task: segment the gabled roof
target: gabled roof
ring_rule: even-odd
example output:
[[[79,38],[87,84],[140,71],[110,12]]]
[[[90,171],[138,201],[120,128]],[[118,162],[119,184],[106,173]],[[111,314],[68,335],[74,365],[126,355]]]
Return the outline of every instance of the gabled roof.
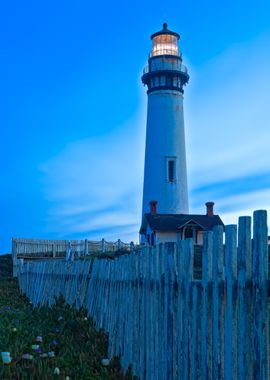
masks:
[[[187,214],[155,214],[145,213],[140,231],[140,234],[144,228],[145,230],[148,224],[152,231],[176,231],[182,228],[191,222],[196,224],[204,230],[212,230],[214,226],[219,225],[225,226],[224,225],[221,219],[218,215],[209,216],[205,215]]]

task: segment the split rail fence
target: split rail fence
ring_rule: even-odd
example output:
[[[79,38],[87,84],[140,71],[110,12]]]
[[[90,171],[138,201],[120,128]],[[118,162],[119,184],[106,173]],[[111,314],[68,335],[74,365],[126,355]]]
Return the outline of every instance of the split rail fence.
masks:
[[[124,371],[132,364],[132,373],[141,380],[269,380],[269,320],[267,218],[266,211],[255,211],[253,218],[253,239],[251,235],[251,217],[239,217],[239,226],[231,225],[225,227],[225,245],[223,227],[218,225],[213,231],[203,233],[202,266],[201,279],[194,279],[194,247],[192,239],[182,240],[179,244],[169,243],[155,247],[146,247],[137,252],[114,259],[97,259],[85,261],[62,262],[58,261],[29,262],[24,264],[18,276],[21,291],[29,297],[35,306],[54,303],[56,297],[62,294],[68,303],[78,308],[84,306],[98,327],[108,332],[109,339],[108,358],[119,354]]]

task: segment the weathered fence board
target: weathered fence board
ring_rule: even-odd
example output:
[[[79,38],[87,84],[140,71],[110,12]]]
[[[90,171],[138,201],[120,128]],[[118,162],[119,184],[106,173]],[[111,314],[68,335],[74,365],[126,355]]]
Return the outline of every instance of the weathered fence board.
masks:
[[[24,263],[18,275],[19,284],[22,292],[30,298],[35,306],[54,303],[56,297],[62,294],[68,303],[78,308],[83,305],[98,327],[108,332],[109,338],[108,357],[120,356],[122,368],[126,371],[131,364],[133,374],[143,380],[269,380],[269,330],[268,263],[266,211],[255,211],[253,221],[253,239],[251,235],[251,217],[239,217],[239,228],[235,225],[225,226],[225,246],[223,242],[223,228],[219,227],[204,233],[202,253],[195,249],[191,238],[177,244],[167,243],[154,247],[146,247],[130,254],[111,259],[75,260],[76,261],[52,260]],[[202,267],[198,269],[198,261]]]
[[[225,256],[225,304],[225,326],[223,334],[225,339],[224,364],[224,376],[225,380],[232,380],[237,378],[237,343],[236,339],[237,335],[237,307],[234,308],[233,293],[233,288],[236,278],[237,265],[236,261],[237,257],[237,225],[230,225],[225,228],[226,233]]]

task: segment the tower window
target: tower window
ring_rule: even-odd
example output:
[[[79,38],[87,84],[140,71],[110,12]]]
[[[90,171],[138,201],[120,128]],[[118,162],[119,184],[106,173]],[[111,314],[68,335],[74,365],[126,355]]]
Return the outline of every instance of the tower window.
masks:
[[[173,182],[175,179],[174,166],[175,162],[173,160],[169,160],[168,163],[168,180],[169,182]]]
[[[161,86],[165,86],[165,76],[161,76],[160,79],[160,84]]]
[[[165,157],[165,161],[166,167],[165,165],[166,171],[166,181],[169,182],[176,182],[176,157],[171,156],[167,157],[169,156]]]
[[[171,77],[167,77],[166,79],[168,87],[169,86],[173,85],[172,84],[172,78]]]

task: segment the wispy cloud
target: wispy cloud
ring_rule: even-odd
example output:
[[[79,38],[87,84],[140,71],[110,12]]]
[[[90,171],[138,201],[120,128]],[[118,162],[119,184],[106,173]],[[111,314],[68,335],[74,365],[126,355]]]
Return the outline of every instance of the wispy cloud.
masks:
[[[233,46],[200,68],[196,68],[194,83],[191,75],[190,93],[187,89],[186,122],[190,190],[192,206],[198,211],[200,202],[211,200],[216,200],[218,209],[225,221],[229,222],[230,218],[235,220],[235,215],[259,208],[270,209],[270,203],[270,157],[269,153],[270,133],[270,106],[268,93],[270,86],[270,51],[265,47],[270,45],[270,32],[261,36],[255,40]]]
[[[198,197],[206,199],[210,192],[216,200],[224,199],[229,198],[238,194],[242,194],[244,195],[263,190],[270,189],[270,171],[266,171],[268,172],[258,173],[253,175],[227,179],[217,182],[209,182],[197,187],[193,188],[192,192],[194,197]],[[198,203],[196,198],[196,204]]]
[[[269,126],[270,122],[269,92],[270,84],[270,51],[265,47],[270,45],[270,32],[257,39],[241,45],[235,45],[202,67],[197,69],[193,84],[191,75],[190,88],[187,92],[186,117],[188,143],[190,179],[191,183],[202,183],[206,180],[214,182],[220,179],[236,177],[270,169],[270,157],[268,153],[269,148],[270,134]]]
[[[121,238],[137,240],[141,209],[144,137],[144,111],[142,110],[134,119],[109,134],[94,138],[77,141],[68,145],[56,156],[41,165],[40,169],[43,173],[43,179],[44,193],[51,206],[48,212],[47,226],[48,231],[63,237],[76,236],[96,238],[106,237],[112,239]]]

